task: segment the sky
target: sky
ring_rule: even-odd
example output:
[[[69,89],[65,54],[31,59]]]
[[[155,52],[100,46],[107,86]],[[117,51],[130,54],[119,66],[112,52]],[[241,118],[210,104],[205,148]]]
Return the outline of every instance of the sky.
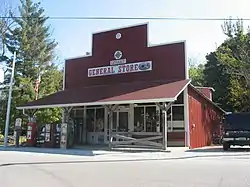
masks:
[[[187,41],[187,46],[188,56],[200,62],[204,62],[206,54],[215,50],[218,45],[224,41],[225,37],[221,28],[223,21],[187,21],[165,20],[156,21],[144,20],[56,20],[51,19],[47,22],[51,25],[52,36],[59,43],[56,51],[61,63],[63,63],[65,58],[69,58],[82,56],[87,52],[91,52],[91,41],[92,33],[112,29],[129,26],[135,24],[149,22],[149,42],[153,44],[185,40]],[[96,16],[135,17],[192,17],[227,18],[231,17],[236,18],[250,18],[250,13],[249,9],[250,5],[250,0],[187,0],[136,0],[69,0],[42,0],[41,5],[45,10],[46,15],[53,17],[58,17],[62,16],[67,17]],[[18,5],[19,0],[9,0],[14,7]],[[250,25],[250,22],[245,21],[245,26]]]

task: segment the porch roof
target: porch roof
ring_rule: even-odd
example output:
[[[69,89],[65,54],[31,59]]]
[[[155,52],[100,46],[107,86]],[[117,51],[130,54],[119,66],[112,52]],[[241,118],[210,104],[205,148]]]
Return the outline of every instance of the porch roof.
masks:
[[[72,90],[66,90],[60,91],[42,98],[28,103],[17,107],[17,109],[36,109],[43,108],[64,107],[85,106],[117,104],[143,103],[158,102],[171,102],[177,100],[177,98],[189,84],[191,80],[182,80],[168,83],[170,82],[163,81],[145,82],[141,82],[127,83],[115,85],[107,85],[86,87],[78,89]]]

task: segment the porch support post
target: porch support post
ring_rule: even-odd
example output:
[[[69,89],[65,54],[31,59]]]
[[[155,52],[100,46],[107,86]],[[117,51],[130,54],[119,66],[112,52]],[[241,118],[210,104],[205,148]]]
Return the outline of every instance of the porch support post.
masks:
[[[109,112],[109,123],[110,121],[109,128],[109,148],[111,151],[112,147],[112,141],[113,137],[112,136],[113,122],[113,113],[112,108]]]
[[[167,116],[167,112],[165,109],[163,112],[163,118],[165,118],[161,121],[163,121],[163,150],[166,150],[167,148],[168,133],[168,125]],[[164,103],[164,107],[166,107],[166,103]]]
[[[116,109],[118,105],[107,105],[105,106],[108,110],[109,121],[108,119],[109,123],[109,134],[108,132],[109,136],[109,148],[111,151],[112,147],[112,143],[113,137],[112,137],[113,121],[113,111],[116,110]]]
[[[162,105],[160,103],[156,103],[157,106],[162,110],[163,114],[161,117],[162,118],[161,122],[162,120],[162,127],[163,143],[163,150],[166,150],[167,148],[168,131],[167,116],[168,118],[167,114],[167,110],[168,111],[172,104],[172,102],[168,103],[168,104],[164,102]]]
[[[68,141],[69,135],[69,131],[70,127],[69,120],[70,113],[73,107],[69,107],[71,108],[63,108],[63,115],[61,129],[61,135],[60,148],[65,149],[67,149],[69,145],[69,139]]]
[[[83,122],[84,120],[83,125],[83,132],[84,136],[82,141],[84,142],[82,143],[86,143],[87,141],[87,108],[88,107],[84,106],[84,115]]]
[[[189,101],[188,96],[189,98],[188,93],[188,87],[186,88],[185,89],[183,93],[184,93],[184,116],[185,132],[185,147],[191,148],[190,147],[190,137],[189,122]]]

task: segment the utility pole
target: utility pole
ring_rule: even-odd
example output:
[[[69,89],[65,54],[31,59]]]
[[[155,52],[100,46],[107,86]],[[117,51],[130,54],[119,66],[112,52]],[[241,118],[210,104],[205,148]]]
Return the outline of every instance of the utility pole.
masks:
[[[10,85],[9,89],[8,102],[7,106],[6,121],[5,126],[4,143],[4,147],[7,147],[8,145],[8,134],[9,130],[10,114],[11,106],[12,92],[14,77],[15,69],[16,53],[15,51],[14,54],[12,68],[8,68],[12,70],[11,74]]]

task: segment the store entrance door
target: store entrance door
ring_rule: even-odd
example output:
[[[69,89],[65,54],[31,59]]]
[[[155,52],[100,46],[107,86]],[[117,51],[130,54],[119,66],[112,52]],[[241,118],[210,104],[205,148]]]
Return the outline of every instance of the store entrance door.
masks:
[[[84,123],[83,118],[75,118],[74,121],[74,145],[81,145],[86,144],[86,128],[84,127]]]
[[[113,132],[128,132],[128,111],[117,111],[113,113]]]
[[[112,132],[120,133],[124,132],[128,132],[129,130],[129,108],[122,107],[117,110],[113,112],[113,125]],[[113,141],[122,141],[122,139],[113,137]]]

